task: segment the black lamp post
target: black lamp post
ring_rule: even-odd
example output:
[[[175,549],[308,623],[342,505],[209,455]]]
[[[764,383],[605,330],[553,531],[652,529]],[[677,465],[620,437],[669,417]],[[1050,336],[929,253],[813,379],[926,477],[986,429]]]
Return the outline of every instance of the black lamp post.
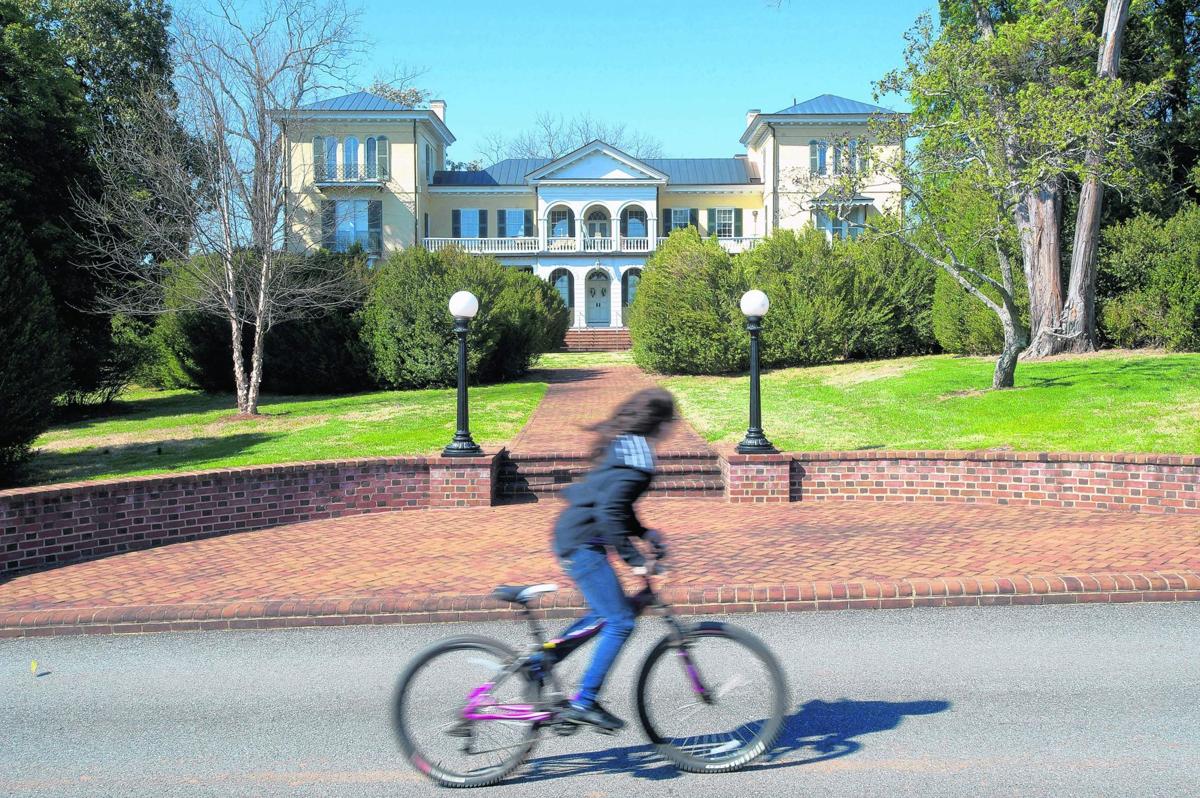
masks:
[[[750,396],[749,425],[745,438],[736,446],[736,451],[741,454],[776,453],[776,449],[765,436],[762,428],[761,411],[759,353],[759,339],[762,318],[770,307],[768,297],[760,290],[750,290],[743,295],[740,304],[741,310],[747,318],[747,329],[750,335],[751,344],[750,355]]]
[[[477,314],[479,307],[478,299],[468,291],[458,291],[449,300],[449,309],[455,320],[454,329],[458,339],[457,420],[457,429],[452,441],[443,451],[443,456],[477,456],[482,454],[482,450],[473,440],[469,430],[467,380],[466,340],[471,319]]]

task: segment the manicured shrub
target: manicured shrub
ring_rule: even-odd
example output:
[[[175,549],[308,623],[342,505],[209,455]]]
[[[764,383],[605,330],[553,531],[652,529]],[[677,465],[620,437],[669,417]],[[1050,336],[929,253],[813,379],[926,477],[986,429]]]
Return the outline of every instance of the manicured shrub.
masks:
[[[1125,347],[1157,346],[1179,351],[1200,351],[1200,205],[1190,204],[1165,222],[1144,214],[1104,229],[1098,273],[1098,314],[1100,330],[1109,342]]]
[[[567,308],[551,286],[530,273],[504,267],[494,258],[469,255],[454,247],[433,254],[418,247],[397,252],[376,268],[362,316],[362,338],[368,349],[374,374],[382,385],[395,388],[416,388],[454,385],[457,373],[457,344],[447,304],[452,293],[467,289],[478,297],[481,309],[471,324],[468,339],[468,368],[472,381],[490,382],[514,378],[524,374],[538,355],[560,344],[570,320]]]
[[[748,356],[744,320],[737,303],[746,284],[734,270],[730,257],[714,239],[702,239],[693,227],[674,231],[647,260],[636,297],[629,309],[628,318],[635,362],[648,370],[665,373],[698,374],[724,373],[745,368]]]
[[[935,278],[932,312],[932,328],[938,344],[944,351],[959,354],[986,355],[999,353],[1003,346],[1003,332],[999,319],[994,312],[967,291],[951,276],[939,268]]]
[[[27,246],[21,228],[9,219],[7,212],[0,204],[0,239],[5,243],[0,249],[0,354],[0,484],[4,484],[14,465],[26,457],[31,443],[49,424],[56,395],[65,382],[65,364],[59,354],[56,318],[51,294]]]
[[[360,304],[330,308],[301,319],[292,319],[273,326],[265,340],[263,392],[279,394],[346,393],[374,388],[367,351],[361,336]],[[143,371],[149,383],[162,388],[189,387],[214,392],[232,392],[234,388],[229,322],[217,315],[188,310],[189,274],[182,272],[168,288],[168,305],[180,308],[159,318],[149,339],[155,355]],[[319,251],[311,259],[339,259],[364,288],[370,276],[361,252],[339,254]],[[249,364],[253,327],[243,329],[244,355]],[[317,268],[328,270],[330,264],[322,262]]]

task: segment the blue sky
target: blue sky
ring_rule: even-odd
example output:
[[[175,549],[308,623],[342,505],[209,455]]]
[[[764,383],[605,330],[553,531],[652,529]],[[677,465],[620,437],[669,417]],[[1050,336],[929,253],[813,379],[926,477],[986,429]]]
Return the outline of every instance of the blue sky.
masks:
[[[737,154],[747,108],[773,112],[823,92],[871,102],[872,83],[901,60],[904,32],[922,11],[937,7],[933,0],[861,0],[852,4],[788,0],[778,6],[765,0],[639,0],[603,0],[583,3],[452,0],[421,3],[391,0],[360,0],[366,33],[373,41],[360,78],[365,87],[373,74],[399,63],[427,68],[422,83],[448,102],[448,124],[458,140],[449,153],[456,160],[472,160],[483,137],[493,131],[508,137],[528,127],[542,110],[571,116],[585,112],[605,121],[621,121],[660,140],[666,157],[719,157]]]

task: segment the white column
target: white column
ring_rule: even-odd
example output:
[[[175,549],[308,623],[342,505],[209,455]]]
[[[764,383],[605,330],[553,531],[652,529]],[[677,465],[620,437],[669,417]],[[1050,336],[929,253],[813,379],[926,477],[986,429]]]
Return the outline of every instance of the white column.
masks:
[[[575,225],[576,237],[575,235],[576,250],[581,252],[583,251],[584,229],[584,221],[580,214],[576,209],[572,208],[572,212],[575,217]]]
[[[616,216],[612,218],[612,211],[610,210],[611,221],[610,221],[613,245],[613,251],[620,251],[621,247],[620,224],[620,213],[618,212]]]
[[[573,327],[586,327],[586,276],[591,267],[568,267],[573,276],[575,302],[574,311]]]
[[[655,217],[647,217],[647,224],[648,246],[651,251],[656,249],[657,240],[659,228],[658,223],[658,219]]]
[[[538,232],[538,249],[543,252],[547,250],[548,224],[548,217],[543,217],[540,221]]]
[[[610,326],[618,328],[623,326],[622,290],[621,270],[614,266],[612,269],[614,277],[610,292],[611,309],[610,318]]]

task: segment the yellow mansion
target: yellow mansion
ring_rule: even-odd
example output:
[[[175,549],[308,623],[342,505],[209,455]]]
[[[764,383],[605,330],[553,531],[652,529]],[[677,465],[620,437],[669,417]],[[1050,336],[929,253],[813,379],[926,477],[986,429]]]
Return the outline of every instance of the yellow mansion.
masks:
[[[507,159],[479,171],[446,171],[446,151],[455,139],[446,122],[446,103],[434,100],[427,109],[411,109],[362,91],[294,109],[284,127],[289,179],[286,225],[291,249],[343,249],[357,242],[375,257],[402,247],[421,246],[434,250],[454,245],[472,253],[493,255],[511,267],[528,269],[554,283],[573,312],[574,327],[623,327],[622,311],[634,294],[644,261],[671,230],[692,225],[732,252],[744,251],[777,228],[797,229],[811,223],[833,236],[856,235],[855,221],[898,206],[898,186],[872,174],[848,213],[824,214],[819,201],[797,189],[796,173],[824,175],[841,168],[871,168],[855,154],[856,142],[865,140],[869,118],[888,109],[826,94],[775,113],[747,112],[741,142],[746,151],[729,158],[635,158],[599,140],[556,159]]]

